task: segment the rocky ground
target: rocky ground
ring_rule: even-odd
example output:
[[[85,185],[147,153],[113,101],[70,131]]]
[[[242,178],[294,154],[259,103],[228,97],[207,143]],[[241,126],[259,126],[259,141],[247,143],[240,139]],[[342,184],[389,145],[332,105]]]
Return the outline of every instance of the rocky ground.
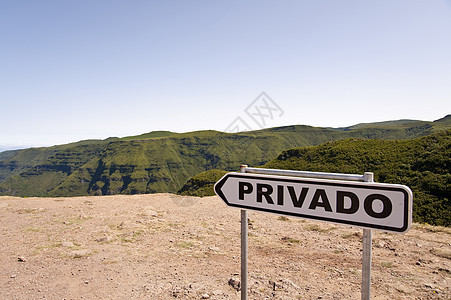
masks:
[[[170,194],[63,198],[26,198],[0,197],[0,283],[0,299],[239,299],[240,259],[240,213],[238,209],[228,207],[217,197],[200,198],[175,196]],[[361,229],[254,212],[249,212],[249,299],[360,299],[361,267]],[[372,299],[451,299],[451,229],[415,224],[405,236],[373,231],[372,288]]]

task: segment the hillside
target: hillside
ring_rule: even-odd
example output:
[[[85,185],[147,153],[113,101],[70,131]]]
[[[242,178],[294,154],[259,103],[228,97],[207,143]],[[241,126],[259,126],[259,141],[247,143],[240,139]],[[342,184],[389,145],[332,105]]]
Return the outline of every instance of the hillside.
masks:
[[[451,129],[428,136],[411,140],[396,140],[392,141],[357,139],[348,139],[330,142],[316,146],[291,149],[284,151],[275,159],[264,165],[265,168],[297,170],[323,172],[362,174],[366,172],[374,172],[376,182],[404,184],[410,187],[414,194],[413,220],[419,222],[445,226],[451,226],[451,139]],[[189,180],[179,192],[183,195],[207,196],[213,194],[213,184],[223,175],[217,171],[209,171],[200,174]]]
[[[19,174],[41,164],[46,165],[48,161],[57,157],[60,155],[67,157],[72,156],[84,162],[89,159],[90,156],[98,154],[98,151],[104,148],[107,143],[116,140],[116,138],[110,138],[103,140],[86,140],[78,142],[50,147],[31,148],[19,150],[5,151],[0,153],[0,182],[4,181],[11,176]],[[80,152],[86,153],[87,157],[80,157]],[[61,159],[61,163],[56,165],[65,165],[65,159]],[[45,166],[39,168],[45,170]]]
[[[355,128],[324,128],[301,125],[287,126],[234,134],[211,131],[201,131],[182,134],[162,131],[124,138],[113,138],[101,141],[86,141],[53,147],[19,150],[4,155],[0,162],[0,194],[23,196],[60,196],[130,194],[164,192],[177,192],[190,177],[210,169],[235,170],[244,162],[254,166],[263,165],[288,148],[316,145],[326,142],[346,138],[409,139],[435,132],[445,127],[451,128],[449,121],[451,117],[447,117],[433,122],[417,121],[359,125]]]
[[[202,197],[209,196],[213,196],[214,192],[213,188],[215,183],[223,176],[228,172],[226,171],[214,169],[213,170],[209,170],[196,175],[188,180],[178,192],[181,195]]]
[[[166,137],[178,134],[173,132],[167,131],[152,131],[152,132],[134,136],[130,136],[122,138],[121,140],[138,140],[156,138]]]

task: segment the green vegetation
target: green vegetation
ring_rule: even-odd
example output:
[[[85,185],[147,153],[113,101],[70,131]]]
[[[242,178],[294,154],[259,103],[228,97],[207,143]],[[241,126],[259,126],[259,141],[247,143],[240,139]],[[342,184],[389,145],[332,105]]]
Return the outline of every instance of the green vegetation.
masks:
[[[398,140],[394,141],[351,139],[330,142],[317,146],[291,149],[283,152],[275,159],[264,166],[270,168],[311,171],[349,173],[362,174],[366,171],[373,172],[375,176],[375,181],[379,182],[403,184],[409,186],[414,193],[413,217],[415,222],[427,223],[436,225],[451,226],[451,205],[450,201],[451,189],[451,129],[425,137],[412,140]]]
[[[0,194],[22,196],[62,196],[128,194],[164,192],[178,192],[187,195],[205,196],[212,194],[213,183],[224,173],[218,170],[237,170],[242,163],[260,167],[279,155],[279,157],[266,166],[319,171],[361,173],[365,171],[374,171],[377,181],[403,183],[412,187],[415,193],[415,220],[435,224],[449,224],[449,218],[442,215],[449,203],[449,170],[449,146],[442,145],[444,133],[431,136],[440,142],[423,145],[422,140],[415,139],[451,128],[451,114],[441,119],[433,122],[406,120],[357,125],[344,128],[323,128],[299,125],[287,126],[233,134],[214,131],[202,131],[179,134],[166,131],[160,131],[136,136],[103,140],[91,140],[51,147],[0,152]],[[354,140],[358,138],[380,140]],[[341,139],[348,140],[329,143]],[[188,182],[195,174],[199,175]]]
[[[109,141],[105,140],[103,141],[86,141],[65,145],[57,146],[46,148],[34,148],[17,151],[16,155],[0,162],[0,177],[2,170],[7,178],[4,183],[0,183],[0,192],[7,194],[16,194],[22,196],[47,196],[52,187],[56,186],[65,180],[69,175],[82,166],[88,161],[99,155]],[[9,170],[9,174],[4,172]]]
[[[415,222],[427,223],[435,225],[451,226],[451,205],[450,201],[451,189],[451,129],[424,137],[411,140],[395,140],[391,141],[360,139],[348,139],[330,142],[315,146],[296,148],[284,151],[275,159],[264,165],[265,168],[284,169],[323,172],[347,173],[362,174],[366,172],[374,172],[376,182],[403,184],[409,186],[414,194],[413,218]],[[213,186],[208,180],[199,180],[194,177],[182,188],[186,195],[192,195],[205,196],[214,195]],[[216,169],[199,174],[200,179],[207,178],[212,181],[221,177]],[[202,190],[202,194],[197,194],[196,189]]]
[[[22,172],[33,169],[33,168],[42,164],[46,165],[49,160],[53,160],[53,162],[49,162],[49,164],[58,165],[64,165],[65,161],[58,162],[58,157],[56,156],[60,153],[67,158],[71,156],[80,156],[78,152],[83,152],[87,155],[97,155],[101,149],[102,149],[110,142],[116,140],[116,138],[109,138],[105,140],[88,140],[67,144],[50,147],[31,148],[27,149],[1,152],[0,155],[0,183],[12,176],[21,174]],[[86,156],[84,157],[78,157],[79,160],[85,161],[90,158]],[[45,167],[44,166],[39,168],[44,172]]]
[[[300,243],[300,240],[295,239],[290,237],[282,237],[281,240],[285,242],[291,243],[295,244],[293,243]]]
[[[210,196],[214,194],[213,189],[215,183],[223,176],[228,172],[221,170],[214,169],[212,170],[206,171],[196,175],[187,181],[187,183],[179,190],[178,194],[185,195],[195,196],[199,197]]]
[[[132,136],[121,138],[121,140],[140,140],[156,138],[168,137],[169,136],[175,135],[178,134],[173,132],[167,131],[152,131],[152,132],[139,135],[135,136]]]

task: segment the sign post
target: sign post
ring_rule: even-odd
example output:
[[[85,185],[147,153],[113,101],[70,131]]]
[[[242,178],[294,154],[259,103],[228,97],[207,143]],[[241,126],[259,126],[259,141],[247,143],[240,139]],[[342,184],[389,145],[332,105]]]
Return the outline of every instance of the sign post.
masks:
[[[361,296],[361,300],[369,300],[371,295],[371,271],[372,249],[372,233],[371,229],[363,229],[363,235],[362,242],[363,246],[362,257],[362,277]],[[364,175],[364,182],[374,182],[374,177],[373,173],[366,172]]]
[[[241,300],[247,300],[247,269],[248,265],[247,261],[248,257],[248,214],[247,210],[243,209],[241,211],[241,284]],[[243,164],[240,168],[241,173],[245,173],[248,166]]]
[[[370,300],[371,272],[372,229],[396,233],[405,233],[410,229],[412,220],[412,204],[413,198],[411,190],[406,186],[395,184],[373,183],[373,173],[367,172],[363,175],[351,174],[326,173],[256,168],[250,168],[246,165],[242,165],[239,173],[226,173],[215,185],[215,193],[229,206],[241,208],[241,299],[247,300],[247,272],[248,228],[247,209],[316,220],[325,222],[355,226],[363,228],[362,283],[362,300]]]

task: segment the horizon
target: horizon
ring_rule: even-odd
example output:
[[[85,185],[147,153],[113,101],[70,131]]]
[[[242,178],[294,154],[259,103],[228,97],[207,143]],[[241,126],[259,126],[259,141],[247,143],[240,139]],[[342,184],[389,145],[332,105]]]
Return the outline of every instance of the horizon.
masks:
[[[131,3],[101,0],[95,2],[81,1],[73,3],[46,0],[38,2],[28,1],[2,3],[0,14],[0,33],[2,40],[0,51],[0,96],[3,114],[0,120],[0,146],[46,146],[63,144],[86,139],[103,139],[113,136],[123,137],[154,131],[188,132],[206,130],[233,132],[299,124],[320,127],[339,128],[360,124],[406,119],[434,121],[451,112],[451,39],[451,0],[371,2],[365,3],[357,0],[316,2],[286,0],[275,3],[268,1],[205,3],[201,1],[161,3],[138,1]]]
[[[215,130],[211,129],[201,129],[192,131],[178,132],[160,129],[161,130],[155,130],[134,134],[127,136],[111,136],[98,138],[94,138],[75,140],[70,141],[66,143],[56,144],[51,144],[43,145],[45,144],[37,145],[22,145],[0,144],[0,152],[25,149],[32,148],[51,147],[65,144],[74,143],[87,140],[103,140],[111,138],[125,138],[131,136],[138,136],[144,134],[155,132],[171,132],[176,134],[180,134],[196,132],[201,131],[207,131],[211,130],[225,133],[226,131]],[[247,132],[280,127],[291,126],[307,126],[324,128],[337,129],[351,127],[363,124],[373,124],[391,122],[405,121],[409,121],[432,122],[442,119],[446,117],[451,116],[451,114],[446,114],[446,115],[437,119],[433,120],[424,120],[408,119],[388,120],[384,120],[373,122],[366,122],[348,125],[348,126],[337,127],[315,126],[307,124],[293,124],[263,128],[260,129],[250,130],[239,131],[241,132]]]

